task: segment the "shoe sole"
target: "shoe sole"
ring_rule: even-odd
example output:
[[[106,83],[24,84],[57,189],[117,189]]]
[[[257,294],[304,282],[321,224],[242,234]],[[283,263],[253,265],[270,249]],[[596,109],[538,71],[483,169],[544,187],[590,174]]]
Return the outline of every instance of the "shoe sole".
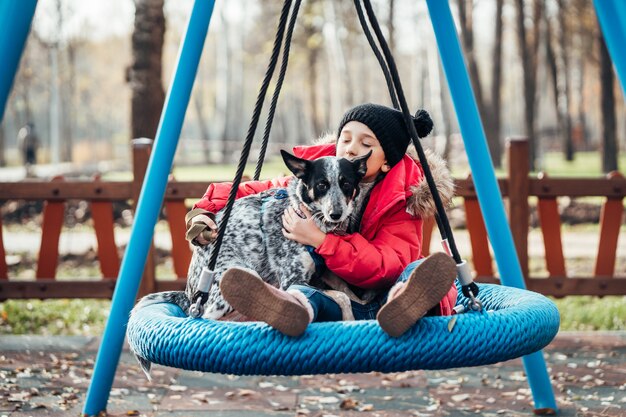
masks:
[[[406,282],[404,290],[393,299],[387,302],[378,312],[377,319],[383,330],[392,337],[399,337],[410,328],[433,307],[437,305],[448,292],[457,274],[456,265],[453,259],[444,253],[439,252],[432,255],[417,267]]]
[[[244,270],[232,268],[224,273],[220,282],[220,290],[224,298],[233,308],[253,321],[262,321],[284,334],[295,337],[304,333],[309,322],[307,311],[301,306],[276,295],[274,291],[281,291],[270,286],[257,277]]]

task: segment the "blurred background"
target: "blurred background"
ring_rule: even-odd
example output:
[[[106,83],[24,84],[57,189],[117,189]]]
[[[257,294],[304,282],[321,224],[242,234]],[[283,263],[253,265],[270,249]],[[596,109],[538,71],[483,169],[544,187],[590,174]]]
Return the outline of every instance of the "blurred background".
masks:
[[[105,2],[84,2],[77,0],[40,0],[30,35],[0,129],[0,167],[22,166],[24,162],[23,141],[27,133],[37,138],[36,164],[71,163],[88,171],[131,171],[130,139],[138,137],[154,138],[161,110],[191,6],[192,0],[113,0]],[[584,170],[593,166],[593,174],[619,169],[619,155],[626,146],[626,111],[619,82],[616,78],[590,0],[450,0],[495,166],[503,165],[504,137],[525,135],[531,139],[531,168],[545,170],[551,161],[569,161],[582,158]],[[278,107],[271,140],[274,149],[312,141],[322,133],[334,130],[345,109],[360,102],[390,103],[382,72],[363,34],[352,1],[310,0],[303,2],[291,49],[290,64]],[[237,160],[272,46],[282,2],[262,0],[217,1],[175,160],[176,166],[227,163]],[[373,2],[397,62],[409,106],[428,109],[436,125],[426,144],[447,157],[454,170],[465,167],[465,156],[425,1],[379,0]]]
[[[0,306],[0,333],[99,334],[109,311],[108,295],[88,293],[106,300],[22,300],[21,282],[32,281],[30,297],[51,298],[59,295],[42,294],[36,280],[53,278],[71,285],[77,280],[100,281],[118,274],[103,272],[91,211],[92,198],[65,201],[56,220],[63,233],[51,239],[55,250],[45,249],[49,239],[43,237],[45,194],[55,188],[49,179],[62,174],[64,180],[91,183],[97,172],[111,186],[113,221],[108,227],[113,254],[123,255],[133,221],[132,196],[115,181],[136,181],[136,192],[142,176],[133,174],[133,138],[154,138],[193,0],[112,0],[106,1],[40,0],[0,129],[0,211],[8,282],[16,290]],[[567,271],[557,273],[572,279],[595,277],[615,287],[588,289],[587,296],[569,296],[557,302],[563,314],[562,330],[626,329],[626,298],[618,280],[597,275],[596,256],[610,254],[611,277],[626,276],[626,241],[616,239],[626,231],[623,206],[623,178],[609,186],[604,174],[626,167],[626,111],[623,94],[598,26],[592,0],[449,0],[453,13],[497,174],[507,178],[506,137],[529,137],[531,181],[536,181],[539,170],[573,183],[583,197],[572,198],[565,192],[559,193],[552,238],[562,239]],[[208,182],[232,179],[272,48],[282,2],[277,0],[217,0],[172,170],[177,180],[198,182],[197,195],[185,194],[187,208],[199,198]],[[311,142],[325,132],[334,132],[344,110],[363,101],[391,105],[383,75],[359,24],[353,1],[304,0],[295,29],[288,70],[278,107],[262,178],[286,172],[277,150]],[[469,169],[456,117],[447,86],[425,1],[371,0],[396,60],[409,106],[429,110],[436,127],[424,145],[445,156],[456,180],[464,181]],[[539,197],[529,196],[528,264],[530,277],[548,278],[555,274],[547,268],[546,240],[538,214]],[[184,215],[166,217],[163,210],[155,229],[151,276],[173,280],[171,223],[182,222]],[[464,198],[458,197],[448,213],[463,253],[473,256]],[[598,178],[601,190],[580,186],[580,177]],[[610,202],[613,220],[601,225],[602,214]],[[36,272],[46,256],[52,272]],[[609,250],[599,251],[603,240],[612,242]],[[250,157],[255,160],[258,139]],[[256,139],[264,128],[261,120]]]

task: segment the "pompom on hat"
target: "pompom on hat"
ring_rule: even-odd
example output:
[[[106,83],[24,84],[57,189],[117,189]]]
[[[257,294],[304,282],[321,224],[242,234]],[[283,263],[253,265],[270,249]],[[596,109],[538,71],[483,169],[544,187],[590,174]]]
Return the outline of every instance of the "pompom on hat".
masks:
[[[385,106],[368,103],[355,106],[345,113],[339,125],[337,137],[339,137],[344,126],[351,121],[357,121],[366,125],[375,135],[384,150],[387,162],[391,167],[398,163],[404,155],[411,140],[403,118],[402,112]],[[420,138],[427,136],[431,131],[433,127],[433,123],[428,113],[424,110],[418,110],[413,118],[413,122]]]

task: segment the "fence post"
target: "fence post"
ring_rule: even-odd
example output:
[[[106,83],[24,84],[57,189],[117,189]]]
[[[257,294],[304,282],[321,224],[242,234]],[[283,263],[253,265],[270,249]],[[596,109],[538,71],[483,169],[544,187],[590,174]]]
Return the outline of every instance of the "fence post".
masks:
[[[133,163],[133,185],[132,189],[133,201],[133,213],[136,214],[136,207],[147,168],[153,143],[153,140],[148,138],[140,138],[131,140]],[[145,295],[156,291],[155,253],[154,244],[152,241],[146,261],[142,278],[137,297],[139,298]]]
[[[529,210],[529,205],[528,201],[529,193],[529,166],[528,162],[529,154],[529,144],[527,138],[519,137],[507,138],[508,174],[509,178],[508,183],[509,217],[510,227],[524,277],[526,281],[529,275],[528,254]]]

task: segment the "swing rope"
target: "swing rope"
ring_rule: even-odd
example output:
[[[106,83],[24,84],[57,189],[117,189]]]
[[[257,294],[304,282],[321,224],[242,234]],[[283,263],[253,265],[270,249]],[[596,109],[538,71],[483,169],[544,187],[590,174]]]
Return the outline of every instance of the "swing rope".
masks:
[[[383,35],[376,17],[373,10],[370,0],[364,0],[364,4],[370,23],[383,52],[388,68],[389,68],[402,113],[411,138],[416,150],[426,178],[429,189],[433,197],[438,214],[446,234],[450,242],[450,248],[454,259],[458,264],[462,262],[452,234],[444,207],[438,192],[423,149],[419,141],[417,131],[412,121],[412,116],[409,110],[400,80],[395,62],[387,43]],[[355,0],[355,4],[359,9],[359,0]]]
[[[437,212],[436,219],[443,241],[446,242],[447,248],[458,266],[464,267],[465,263],[460,256],[446,212],[438,192],[423,149],[419,141],[417,131],[412,121],[412,117],[408,107],[396,66],[395,61],[381,30],[370,0],[363,0],[370,24],[373,29],[385,57],[387,65],[381,65],[385,73],[389,69],[405,122],[418,155],[427,183],[435,204]],[[475,299],[479,291],[478,287],[472,280],[470,275],[461,270],[462,291],[465,296],[471,298],[473,307],[479,308],[480,302]],[[360,9],[360,0],[354,0],[358,14]],[[376,48],[375,43],[369,42],[372,49]],[[361,21],[364,31],[366,30],[362,19]],[[393,92],[390,97],[394,98]]]
[[[383,72],[394,109],[399,110],[400,108],[398,103],[390,73],[386,63],[377,46],[373,38],[365,17],[359,0],[355,0],[354,2],[358,17],[360,23],[369,44],[373,52],[376,57]]]
[[[281,91],[288,64],[292,37],[299,10],[301,4],[301,0],[296,0],[290,19],[289,24],[285,38],[285,42],[282,54],[282,62],[278,78],[268,114],[263,138],[257,162],[254,178],[255,181],[259,180],[266,153],[271,129],[279,96]]]
[[[292,36],[301,2],[301,0],[296,0],[290,17],[286,35],[287,17],[293,1],[285,0],[282,9],[271,58],[257,100],[236,173],[220,225],[217,237],[212,250],[209,265],[209,271],[214,269],[224,235],[249,154],[269,85],[274,73],[284,38],[284,45],[280,71],[268,114],[254,177],[255,181],[259,179],[266,153],[273,120],[288,64]],[[441,236],[455,262],[460,266],[464,262],[459,254],[446,213],[431,172],[415,126],[405,98],[395,62],[373,10],[370,0],[363,0],[369,22],[375,34],[383,54],[381,54],[370,31],[363,12],[360,0],[354,0],[358,17],[367,39],[382,69],[394,108],[400,108],[411,138],[417,152],[426,180],[437,210],[436,219]],[[474,282],[467,283],[463,282],[462,293],[467,296],[477,296],[478,288]],[[194,299],[202,295],[194,294]]]
[[[359,0],[355,0],[354,2],[358,17],[362,28],[370,46],[379,63],[384,75],[387,85],[392,103],[395,109],[400,111],[400,107],[398,103],[395,91],[388,66],[381,54],[378,46],[372,36],[363,12],[362,6]],[[441,237],[443,241],[447,240],[447,234],[438,214],[435,214],[436,220]]]
[[[220,223],[217,237],[212,249],[208,268],[211,272],[214,270],[231,212],[235,201],[238,188],[240,184],[250,151],[268,88],[275,69],[282,44],[283,37],[287,23],[287,18],[292,2],[291,0],[285,0],[282,8],[277,32],[273,47],[271,58],[261,87],[259,92],[243,148],[241,154],[236,172],[229,195],[227,203],[224,209],[224,214]],[[196,301],[196,298],[201,295],[194,294],[192,304]]]

